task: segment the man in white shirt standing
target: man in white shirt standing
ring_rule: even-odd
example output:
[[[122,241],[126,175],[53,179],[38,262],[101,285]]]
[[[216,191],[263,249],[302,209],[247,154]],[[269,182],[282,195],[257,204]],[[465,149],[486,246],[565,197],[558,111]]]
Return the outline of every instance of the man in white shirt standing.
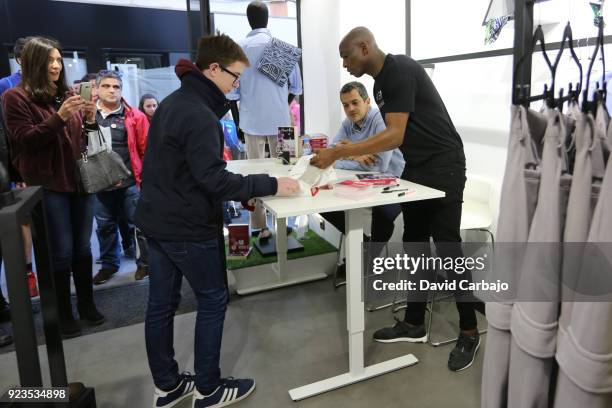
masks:
[[[265,158],[265,147],[267,143],[271,157],[277,157],[277,134],[279,126],[291,126],[289,103],[294,96],[302,94],[302,83],[299,65],[296,63],[293,69],[288,75],[287,80],[282,86],[258,70],[258,66],[266,49],[273,37],[268,27],[268,8],[262,1],[252,1],[247,8],[247,17],[252,30],[245,39],[239,42],[249,60],[250,66],[246,68],[240,78],[240,86],[226,96],[231,100],[239,100],[240,129],[244,132],[248,159],[254,159]],[[267,227],[264,207],[257,205],[255,210],[251,215],[250,224],[252,230],[260,230],[259,238],[268,238],[271,234]]]

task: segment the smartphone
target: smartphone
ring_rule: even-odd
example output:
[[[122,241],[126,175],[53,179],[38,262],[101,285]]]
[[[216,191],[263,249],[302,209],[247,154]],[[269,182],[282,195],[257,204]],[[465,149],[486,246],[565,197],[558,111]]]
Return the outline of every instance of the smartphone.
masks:
[[[80,96],[83,100],[88,102],[91,101],[92,97],[92,86],[91,82],[83,82],[80,84],[80,88],[79,92]]]

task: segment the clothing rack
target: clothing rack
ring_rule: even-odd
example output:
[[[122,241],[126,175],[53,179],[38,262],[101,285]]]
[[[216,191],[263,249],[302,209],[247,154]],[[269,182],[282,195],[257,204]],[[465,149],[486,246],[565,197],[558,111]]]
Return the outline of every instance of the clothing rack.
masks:
[[[603,19],[599,20],[598,32],[595,49],[590,62],[586,76],[586,87],[582,88],[582,68],[579,62],[580,76],[575,89],[570,83],[567,95],[563,95],[563,89],[560,90],[558,98],[555,98],[555,76],[560,57],[567,42],[573,57],[577,59],[573,49],[574,43],[569,22],[566,28],[559,46],[559,52],[553,63],[546,53],[546,47],[542,30],[540,26],[534,32],[533,15],[535,0],[515,0],[515,30],[513,60],[512,104],[520,103],[528,105],[532,102],[544,99],[549,107],[561,107],[565,101],[572,99],[577,101],[581,91],[583,92],[583,110],[592,109],[596,102],[606,98],[605,68],[604,49],[605,39],[603,33],[604,24]],[[540,50],[551,72],[552,80],[550,87],[545,86],[543,94],[531,96],[531,80],[532,58],[537,42],[540,42]],[[591,101],[588,97],[590,78],[591,72],[596,59],[599,54],[601,54],[603,69],[601,81],[597,81],[597,89],[594,93]]]

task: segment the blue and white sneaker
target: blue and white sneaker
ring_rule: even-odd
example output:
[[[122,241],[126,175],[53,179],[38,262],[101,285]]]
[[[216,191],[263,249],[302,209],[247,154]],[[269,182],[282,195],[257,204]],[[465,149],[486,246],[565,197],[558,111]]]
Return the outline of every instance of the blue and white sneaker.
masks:
[[[255,381],[252,379],[234,379],[233,377],[222,379],[222,384],[211,393],[207,395],[200,394],[196,388],[194,391],[193,404],[193,408],[218,408],[227,406],[242,400],[249,396],[255,388]]]
[[[187,398],[193,395],[193,391],[195,388],[195,376],[189,372],[183,372],[180,376],[180,381],[176,388],[170,391],[165,391],[155,388],[153,404],[153,408],[168,408],[173,407]]]

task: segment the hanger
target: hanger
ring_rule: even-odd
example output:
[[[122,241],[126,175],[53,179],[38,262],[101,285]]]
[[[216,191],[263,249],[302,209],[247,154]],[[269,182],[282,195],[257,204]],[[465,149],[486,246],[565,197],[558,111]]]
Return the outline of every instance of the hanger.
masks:
[[[566,25],[560,45],[560,49],[555,60],[553,67],[554,72],[553,77],[553,89],[555,79],[556,71],[564,51],[566,42],[568,43],[568,47],[571,57],[578,67],[579,73],[579,81],[576,85],[576,89],[574,91],[572,82],[569,84],[569,88],[567,96],[563,97],[563,89],[561,88],[559,97],[557,100],[555,105],[561,110],[564,102],[567,101],[572,100],[577,102],[582,88],[583,69],[579,59],[574,49],[572,29],[569,21]]]
[[[531,49],[520,58],[515,67],[513,81],[513,103],[517,105],[521,104],[527,106],[531,102],[545,99],[550,108],[550,103],[554,103],[554,80],[556,67],[553,66],[546,52],[546,47],[543,30],[541,25],[538,25],[533,35]],[[550,88],[546,85],[545,85],[543,94],[534,96],[527,97],[526,94],[529,90],[529,85],[517,85],[516,82],[517,75],[519,68],[523,63],[526,57],[532,55],[538,42],[540,43],[542,55],[551,73],[552,84]]]
[[[605,101],[606,95],[605,66],[604,44],[603,39],[604,23],[603,18],[600,17],[598,27],[598,35],[594,51],[592,55],[586,77],[586,86],[583,92],[583,100],[582,109],[585,113],[589,111],[594,113],[596,104],[596,102],[600,100]],[[597,82],[596,90],[593,94],[593,99],[589,103],[588,95],[592,69],[598,54],[601,50],[602,69],[601,88],[600,87],[600,82]]]

